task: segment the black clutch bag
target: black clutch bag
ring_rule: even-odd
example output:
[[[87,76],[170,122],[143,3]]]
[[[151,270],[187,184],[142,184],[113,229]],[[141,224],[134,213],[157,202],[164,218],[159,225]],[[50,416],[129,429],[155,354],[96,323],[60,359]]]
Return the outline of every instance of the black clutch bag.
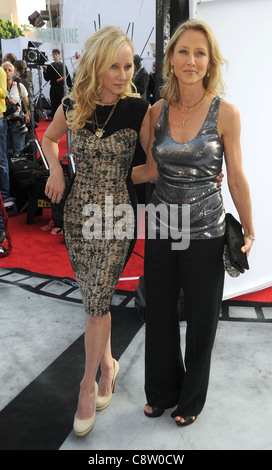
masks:
[[[232,277],[236,277],[248,270],[249,266],[247,257],[246,253],[241,253],[241,248],[244,244],[244,240],[242,228],[240,222],[235,219],[231,213],[227,213],[225,217],[226,226],[225,233],[225,242],[223,260],[224,258],[224,266],[227,273]]]

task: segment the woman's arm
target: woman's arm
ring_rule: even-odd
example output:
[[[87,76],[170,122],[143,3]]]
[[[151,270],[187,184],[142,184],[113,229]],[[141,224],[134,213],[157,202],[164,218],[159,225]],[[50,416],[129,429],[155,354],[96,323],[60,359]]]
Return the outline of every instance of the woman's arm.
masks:
[[[23,105],[23,107],[22,108],[25,113],[24,115],[25,117],[25,121],[27,124],[30,120],[30,117],[28,109],[28,96],[26,96],[22,99]]]
[[[140,134],[140,141],[141,137],[142,127],[145,132],[144,143],[142,145],[146,153],[146,162],[145,164],[134,167],[132,171],[132,180],[134,184],[139,184],[151,181],[157,180],[158,174],[157,169],[157,165],[153,158],[152,153],[152,148],[155,137],[154,134],[156,125],[161,111],[163,99],[155,103],[152,108],[149,109],[149,118],[146,124],[144,119]]]
[[[16,90],[17,92],[16,82],[12,82],[11,86],[10,91],[11,92],[7,93],[7,97],[8,105],[15,104],[18,102],[18,98],[16,102],[15,98],[16,100]],[[18,96],[19,98],[19,95]]]
[[[245,236],[245,244],[242,248],[242,251],[249,253],[253,243],[252,238],[246,238],[247,234],[254,239],[255,235],[252,217],[252,209],[249,186],[242,167],[242,155],[240,142],[241,126],[239,113],[236,107],[222,100],[220,107],[218,121],[220,123],[218,127],[222,130],[222,134],[224,146],[224,152],[226,164],[228,185],[233,201],[238,212]]]
[[[150,122],[151,110],[151,106],[149,106],[145,114],[144,118],[142,122],[141,128],[139,134],[139,139],[142,147],[146,154],[147,152],[147,151],[150,135]]]
[[[54,118],[44,135],[42,143],[42,147],[44,154],[49,166],[50,175],[47,181],[45,189],[45,195],[50,199],[52,203],[60,203],[65,187],[65,180],[62,168],[58,157],[59,153],[59,149],[58,145],[61,138],[68,130],[62,105],[60,105],[55,114]]]

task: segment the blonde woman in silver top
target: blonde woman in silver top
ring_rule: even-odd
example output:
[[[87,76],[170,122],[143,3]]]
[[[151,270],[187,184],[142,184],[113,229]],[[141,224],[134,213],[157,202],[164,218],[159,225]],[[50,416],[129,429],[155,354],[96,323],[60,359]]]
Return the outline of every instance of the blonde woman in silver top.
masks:
[[[147,399],[145,414],[149,417],[158,417],[168,408],[176,407],[172,415],[178,426],[192,425],[204,406],[208,385],[211,355],[222,298],[224,277],[223,258],[224,232],[225,228],[223,200],[216,179],[224,156],[226,164],[228,186],[245,232],[244,245],[240,249],[249,255],[254,239],[254,231],[249,187],[243,171],[240,141],[240,117],[237,108],[221,98],[223,87],[221,67],[224,61],[212,30],[203,22],[191,19],[177,28],[166,49],[164,65],[165,84],[162,90],[162,99],[155,104],[151,111],[151,124],[152,134],[148,149],[147,164],[134,170],[134,181],[154,173],[157,166],[158,178],[151,202],[156,206],[162,203],[168,207],[178,204],[180,216],[183,204],[190,204],[190,245],[186,250],[172,250],[172,239],[160,240],[159,219],[157,224],[158,236],[156,240],[146,240],[145,255],[146,331],[146,360],[145,387]],[[181,354],[179,331],[179,320],[176,307],[181,286],[184,292],[184,306],[187,325],[185,359]]]

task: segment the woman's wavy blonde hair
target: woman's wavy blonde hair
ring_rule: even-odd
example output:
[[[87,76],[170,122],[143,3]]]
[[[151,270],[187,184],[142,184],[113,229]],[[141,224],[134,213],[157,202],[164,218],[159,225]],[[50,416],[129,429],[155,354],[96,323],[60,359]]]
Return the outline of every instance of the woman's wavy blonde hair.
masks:
[[[73,108],[68,110],[67,115],[67,124],[70,129],[75,130],[82,128],[95,111],[97,104],[101,103],[99,96],[103,87],[103,77],[106,71],[110,69],[119,51],[125,46],[129,45],[132,49],[132,58],[134,54],[134,48],[132,43],[119,27],[112,26],[106,26],[100,29],[87,39],[83,54],[80,59],[72,90],[69,96],[73,103]],[[130,80],[120,97],[122,98],[133,95],[132,91],[133,85]],[[131,77],[133,77],[134,65],[132,62],[132,73]]]
[[[164,84],[161,89],[161,96],[170,103],[178,101],[179,97],[179,92],[178,81],[174,73],[171,73],[171,66],[170,59],[180,35],[187,30],[195,30],[202,31],[206,36],[209,44],[210,56],[209,77],[207,73],[203,81],[204,88],[212,94],[220,96],[224,95],[225,88],[222,73],[222,66],[226,61],[221,54],[217,40],[212,30],[205,22],[195,19],[191,19],[179,25],[174,32],[169,42],[165,52],[163,71]]]

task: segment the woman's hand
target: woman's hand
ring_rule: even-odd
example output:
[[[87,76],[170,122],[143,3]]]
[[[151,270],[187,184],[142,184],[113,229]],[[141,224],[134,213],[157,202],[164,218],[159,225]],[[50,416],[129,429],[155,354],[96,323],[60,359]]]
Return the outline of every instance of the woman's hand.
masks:
[[[8,97],[5,99],[9,102],[7,104],[9,105],[16,104],[16,101],[10,97]]]
[[[221,187],[223,181],[224,175],[222,172],[222,171],[217,175],[219,176],[216,176],[217,181],[219,182],[219,186]]]
[[[242,252],[247,254],[248,257],[250,252],[250,251],[253,245],[254,240],[255,240],[253,237],[249,236],[244,236],[244,242],[245,244],[241,249]]]
[[[63,112],[62,105],[60,105],[56,112],[53,120],[45,132],[42,143],[42,148],[50,169],[50,174],[45,187],[45,195],[50,199],[52,203],[59,203],[62,199],[65,188],[65,180],[63,170],[59,161],[58,156],[59,152],[58,145],[60,139],[68,130]]]
[[[30,116],[28,111],[24,114],[25,124],[28,124],[30,121]]]
[[[63,171],[61,165],[57,162],[50,170],[50,175],[47,181],[45,188],[45,195],[50,199],[52,203],[60,203],[61,200],[65,189],[65,180]]]

